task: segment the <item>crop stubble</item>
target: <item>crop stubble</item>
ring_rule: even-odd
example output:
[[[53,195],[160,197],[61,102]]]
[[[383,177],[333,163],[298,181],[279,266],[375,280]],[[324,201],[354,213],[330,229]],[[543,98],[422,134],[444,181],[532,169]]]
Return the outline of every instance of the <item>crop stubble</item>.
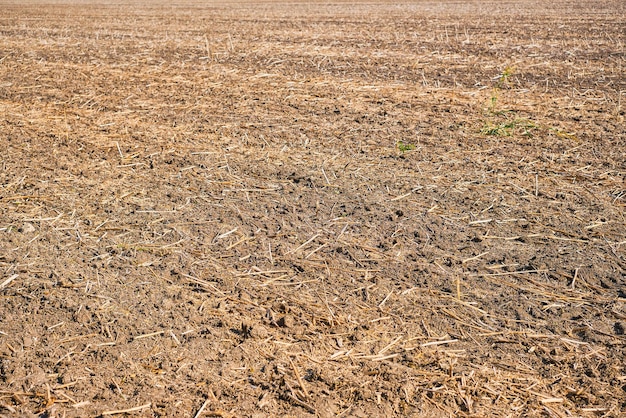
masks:
[[[90,2],[3,4],[0,14],[0,151],[0,413],[7,415],[78,416],[280,416],[620,416],[626,408],[626,268],[624,79],[625,6],[620,2],[418,2],[410,3],[132,3],[110,6]]]

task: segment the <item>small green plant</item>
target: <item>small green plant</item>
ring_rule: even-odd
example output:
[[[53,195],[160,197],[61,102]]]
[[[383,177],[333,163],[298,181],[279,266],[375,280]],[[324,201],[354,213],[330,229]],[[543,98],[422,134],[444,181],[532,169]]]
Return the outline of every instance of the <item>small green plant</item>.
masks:
[[[560,138],[565,138],[573,140],[579,143],[581,142],[580,140],[575,133],[572,133],[560,130],[559,128],[554,127],[549,130],[553,132]]]
[[[514,133],[516,129],[520,129],[520,134],[523,135],[532,137],[532,131],[538,128],[533,122],[525,119],[517,119],[500,123],[496,123],[486,120],[480,134],[494,136],[510,136]]]
[[[508,85],[509,79],[514,73],[514,68],[507,65],[500,75],[495,78],[495,84],[493,88],[489,106],[488,107],[488,112],[493,115],[494,114],[502,114],[506,111],[498,111],[496,110],[499,92],[504,86]]]
[[[532,132],[540,128],[531,120],[520,118],[515,118],[516,111],[507,109],[498,109],[498,102],[499,96],[503,88],[508,86],[510,77],[514,74],[514,67],[507,66],[498,76],[493,79],[494,83],[491,96],[487,108],[487,117],[482,126],[480,133],[484,135],[495,136],[511,136],[516,134],[530,137],[534,136]]]
[[[481,130],[481,134],[485,135],[494,136],[509,136],[510,132],[507,128],[506,124],[495,124],[487,120]]]
[[[509,66],[507,66],[497,78],[496,87],[496,88],[500,89],[504,86],[508,84],[508,81],[510,77],[514,74],[514,68]]]
[[[409,143],[405,143],[401,141],[399,141],[398,140],[397,145],[398,150],[404,153],[407,151],[409,151],[415,149],[415,145]]]
[[[489,113],[494,114],[496,113],[495,108],[496,110],[497,100],[497,91],[494,89],[492,93],[490,101],[490,106],[489,104],[488,109]]]

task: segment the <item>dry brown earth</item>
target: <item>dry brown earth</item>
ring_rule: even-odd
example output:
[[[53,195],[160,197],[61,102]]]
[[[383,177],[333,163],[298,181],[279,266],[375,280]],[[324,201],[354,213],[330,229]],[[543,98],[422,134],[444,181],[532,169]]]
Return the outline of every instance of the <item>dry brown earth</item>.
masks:
[[[14,2],[0,3],[0,417],[139,416],[143,417],[382,416],[455,417],[626,417],[626,124],[626,3],[622,1],[417,1],[409,3],[189,2],[174,3]]]

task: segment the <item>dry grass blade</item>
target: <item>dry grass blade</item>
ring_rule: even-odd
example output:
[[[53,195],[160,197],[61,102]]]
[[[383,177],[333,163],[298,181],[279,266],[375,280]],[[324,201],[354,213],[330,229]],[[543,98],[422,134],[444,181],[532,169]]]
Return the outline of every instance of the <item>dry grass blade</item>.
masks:
[[[14,274],[1,283],[0,284],[0,290],[4,289],[6,287],[18,277],[20,276],[18,274]]]
[[[194,418],[199,418],[202,414],[209,403],[211,401],[207,398],[205,401],[194,416]]]
[[[126,409],[118,410],[114,410],[106,411],[102,412],[102,416],[109,416],[116,415],[127,414],[135,412],[139,412],[152,406],[152,403],[148,403],[143,405]]]

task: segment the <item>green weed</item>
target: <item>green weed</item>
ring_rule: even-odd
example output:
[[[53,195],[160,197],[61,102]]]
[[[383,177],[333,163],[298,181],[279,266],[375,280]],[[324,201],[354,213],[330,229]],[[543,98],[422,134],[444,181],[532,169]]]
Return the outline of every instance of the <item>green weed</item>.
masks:
[[[509,79],[514,73],[514,67],[507,66],[497,78],[494,86],[492,90],[492,94],[490,99],[490,103],[488,106],[488,112],[491,114],[502,114],[506,111],[496,111],[497,106],[498,96],[501,89],[509,84]]]
[[[515,118],[515,111],[506,109],[498,109],[498,100],[503,88],[509,85],[509,79],[514,73],[514,67],[507,66],[498,76],[494,78],[494,83],[491,96],[487,108],[487,119],[480,130],[480,134],[494,136],[510,136],[516,134],[532,137],[535,130],[540,129],[535,123],[527,119]]]
[[[521,135],[533,137],[532,131],[538,129],[537,125],[526,119],[515,119],[515,120],[498,123],[487,121],[486,120],[481,130],[481,134],[493,136],[510,136],[517,132],[518,130]]]
[[[398,150],[404,153],[407,151],[409,151],[415,149],[415,145],[409,143],[405,143],[401,141],[399,141],[398,140],[397,145]]]
[[[514,68],[509,66],[508,65],[498,77],[496,84],[496,88],[500,89],[504,87],[502,86],[508,85],[508,81],[510,77],[514,74]]]

